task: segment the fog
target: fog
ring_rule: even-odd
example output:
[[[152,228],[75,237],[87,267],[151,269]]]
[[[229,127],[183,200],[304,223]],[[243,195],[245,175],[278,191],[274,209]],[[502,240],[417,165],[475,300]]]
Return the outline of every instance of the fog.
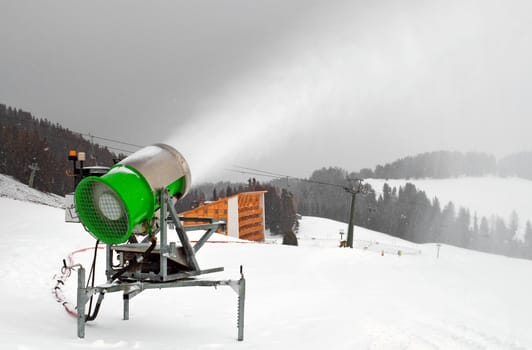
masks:
[[[301,1],[280,1],[248,2],[235,0],[182,2],[97,1],[86,3],[63,1],[40,3],[21,1],[1,2],[2,13],[6,14],[0,23],[0,37],[3,49],[0,58],[0,101],[61,123],[71,129],[138,144],[167,141],[183,152],[190,163],[195,180],[231,177],[224,169],[236,164],[307,177],[313,169],[334,164],[353,171],[409,155],[441,149],[489,152],[499,156],[532,148],[529,136],[532,84],[530,43],[532,4],[526,1],[381,1],[377,2],[343,1],[328,3]]]

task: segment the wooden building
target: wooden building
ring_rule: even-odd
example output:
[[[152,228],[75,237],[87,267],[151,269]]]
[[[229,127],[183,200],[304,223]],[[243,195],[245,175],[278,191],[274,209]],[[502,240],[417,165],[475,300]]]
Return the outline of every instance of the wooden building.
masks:
[[[179,216],[190,217],[204,217],[222,219],[227,222],[225,234],[234,237],[247,240],[260,241],[264,240],[265,223],[264,196],[265,191],[253,191],[240,193],[215,201],[206,203],[188,211],[179,214]],[[185,223],[185,225],[191,225],[196,223]]]

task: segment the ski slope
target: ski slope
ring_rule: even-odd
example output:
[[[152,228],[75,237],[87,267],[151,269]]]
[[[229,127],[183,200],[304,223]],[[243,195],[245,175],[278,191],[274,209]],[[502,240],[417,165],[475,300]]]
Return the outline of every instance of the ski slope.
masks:
[[[300,225],[299,248],[275,244],[207,243],[196,256],[202,268],[224,266],[226,271],[211,276],[218,278],[238,278],[238,269],[242,263],[247,282],[245,342],[236,342],[236,294],[229,288],[187,288],[145,291],[130,302],[130,320],[122,321],[122,299],[119,293],[106,295],[99,317],[86,327],[86,338],[77,339],[76,322],[55,300],[51,290],[64,258],[72,251],[94,245],[94,239],[77,224],[64,224],[64,212],[60,208],[0,197],[0,216],[3,223],[0,260],[3,273],[0,279],[0,329],[1,349],[345,349],[532,349],[530,326],[532,310],[532,262],[443,246],[437,260],[435,245],[418,245],[378,233],[356,227],[357,249],[337,249],[340,229],[347,231],[345,224],[320,218],[303,217]],[[75,303],[76,276],[72,275],[64,287],[66,298]],[[92,251],[75,254],[74,260],[88,268],[92,257]],[[99,256],[97,271],[97,283],[103,282],[103,254]],[[411,254],[398,255],[396,250],[412,249]],[[221,241],[225,236],[215,236],[212,241]]]
[[[0,197],[5,197],[30,202],[43,204],[59,208],[64,207],[64,198],[54,194],[44,193],[22,184],[18,181],[11,177],[6,175],[0,174]]]
[[[397,188],[401,187],[409,182],[415,185],[417,189],[425,191],[429,199],[438,197],[442,209],[450,200],[454,203],[456,208],[463,207],[469,209],[473,217],[475,211],[479,218],[483,216],[489,219],[494,214],[508,221],[513,210],[518,214],[520,226],[518,232],[523,233],[527,220],[532,221],[531,199],[532,195],[532,181],[524,179],[511,177],[506,178],[491,176],[485,177],[463,177],[444,179],[368,179],[364,180],[371,185],[377,194],[381,194],[384,183]]]

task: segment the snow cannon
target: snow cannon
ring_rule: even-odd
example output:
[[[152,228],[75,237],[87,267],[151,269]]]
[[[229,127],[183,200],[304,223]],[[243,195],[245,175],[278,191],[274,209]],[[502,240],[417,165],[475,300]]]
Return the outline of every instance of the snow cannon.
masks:
[[[88,172],[86,167],[77,167],[76,162],[83,159],[75,154],[68,158],[74,162],[71,176],[75,176],[74,206],[68,208],[73,222],[77,219],[98,240],[94,249],[94,261],[86,281],[85,268],[80,264],[69,265],[63,260],[62,272],[65,277],[73,270],[77,271],[78,277],[76,313],[77,317],[77,336],[84,339],[86,323],[96,319],[105,295],[109,293],[123,292],[123,319],[128,321],[130,300],[144,290],[186,287],[209,287],[228,286],[238,294],[238,340],[242,342],[244,335],[245,280],[241,266],[239,279],[205,279],[197,280],[196,276],[224,271],[223,267],[201,269],[195,255],[215,232],[226,227],[226,222],[220,219],[204,217],[182,217],[176,212],[175,200],[185,196],[190,187],[191,177],[188,164],[180,153],[167,144],[154,144],[137,151],[105,171]],[[105,242],[105,267],[106,283],[95,287],[94,280],[98,245]],[[196,241],[190,241],[186,231],[202,231],[203,235]],[[176,235],[169,236],[169,229],[175,230]],[[99,293],[93,310],[93,297]],[[67,310],[67,301],[61,301]],[[185,221],[193,225],[184,225]]]
[[[160,206],[159,197],[161,191],[166,190],[169,196],[179,199],[187,193],[190,187],[191,177],[189,166],[181,154],[171,146],[164,144],[155,144],[141,149],[116,164],[103,177],[89,176],[80,181],[74,193],[75,205],[81,222],[95,238],[107,244],[117,244],[126,242],[133,233],[150,233]]]

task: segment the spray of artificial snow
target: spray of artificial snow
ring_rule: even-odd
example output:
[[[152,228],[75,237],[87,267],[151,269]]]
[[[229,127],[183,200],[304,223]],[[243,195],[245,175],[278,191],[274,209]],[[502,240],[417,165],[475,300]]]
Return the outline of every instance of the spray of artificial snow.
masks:
[[[411,139],[396,130],[419,130],[421,126],[430,131],[435,128],[428,123],[446,119],[453,111],[445,92],[450,87],[442,83],[441,95],[434,92],[433,62],[429,57],[438,57],[454,47],[454,43],[440,33],[438,23],[444,23],[458,15],[449,12],[434,17],[434,7],[413,7],[402,16],[397,16],[397,10],[383,5],[369,7],[347,4],[345,8],[335,9],[336,13],[327,13],[329,5],[306,19],[305,23],[320,23],[319,26],[298,27],[274,49],[264,62],[257,63],[213,94],[205,97],[188,124],[182,125],[166,141],[182,152],[190,164],[194,182],[203,181],[234,164],[252,164],[260,168],[259,159],[271,164],[272,157],[286,158],[282,165],[292,164],[291,169],[268,169],[285,173],[306,166],[308,171],[323,166],[334,165],[358,171],[347,151],[347,146],[355,153],[358,161],[375,162],[376,153],[388,154],[383,147],[374,149],[372,155],[364,156],[371,134],[375,140],[389,140],[407,152]],[[441,135],[449,135],[440,129],[424,138],[431,148],[448,148],[449,139]],[[429,26],[428,35],[420,34],[418,28]],[[451,63],[449,73],[441,73],[446,77],[455,73]],[[427,23],[429,17],[437,23]],[[312,165],[308,159],[316,159]]]
[[[207,98],[191,122],[181,126],[165,141],[177,148],[189,162],[194,182],[212,179],[212,174],[236,164],[254,164],[259,167],[257,160],[273,154],[296,162],[298,156],[307,156],[325,148],[319,146],[319,142],[325,142],[320,136],[320,130],[335,128],[339,133],[347,131],[341,124],[361,118],[365,115],[362,111],[368,98],[374,100],[377,88],[370,83],[352,86],[355,79],[373,80],[369,76],[380,74],[375,64],[369,64],[371,57],[363,56],[366,63],[359,65],[367,71],[355,73],[349,66],[363,58],[359,55],[354,55],[354,51],[335,50],[322,57],[308,57],[302,54],[258,67],[252,73],[226,87],[216,96]],[[296,149],[295,144],[299,139],[303,139],[314,148],[306,149]],[[355,105],[354,109],[361,113],[345,113],[347,104]],[[329,152],[335,153],[332,147],[338,147],[338,142],[329,142],[326,146]],[[323,166],[321,159],[315,166]]]
[[[179,128],[176,133],[166,141],[181,151],[190,165],[195,182],[206,180],[213,173],[218,173],[221,168],[228,168],[237,163],[243,164],[253,159],[258,159],[281,144],[286,144],[286,140],[295,136],[299,133],[311,132],[316,120],[315,114],[324,96],[328,95],[327,79],[323,76],[319,84],[314,85],[311,81],[315,76],[307,76],[302,68],[290,72],[287,78],[265,74],[259,78],[243,80],[215,99],[207,102],[202,115],[189,124]]]
[[[316,21],[328,24],[323,26],[298,28],[280,43],[265,62],[258,63],[211,96],[207,96],[188,124],[180,126],[166,141],[181,151],[190,164],[194,182],[213,179],[212,174],[236,164],[251,164],[260,168],[259,161],[278,157],[286,159],[281,165],[293,164],[289,169],[268,169],[282,172],[309,171],[325,165],[335,165],[349,167],[345,155],[345,139],[357,140],[368,133],[368,123],[376,120],[372,110],[386,105],[384,97],[393,95],[396,100],[415,82],[422,65],[419,60],[419,46],[411,38],[402,20],[395,17],[383,18],[381,10],[347,11],[326,15],[322,8],[309,23]],[[384,37],[378,37],[379,46],[375,46],[373,33],[381,33],[382,26],[393,27]],[[316,163],[305,162],[306,170],[296,160],[314,158]],[[329,139],[321,137],[325,129]],[[371,31],[377,24],[380,31]],[[293,175],[303,176],[301,172]]]

